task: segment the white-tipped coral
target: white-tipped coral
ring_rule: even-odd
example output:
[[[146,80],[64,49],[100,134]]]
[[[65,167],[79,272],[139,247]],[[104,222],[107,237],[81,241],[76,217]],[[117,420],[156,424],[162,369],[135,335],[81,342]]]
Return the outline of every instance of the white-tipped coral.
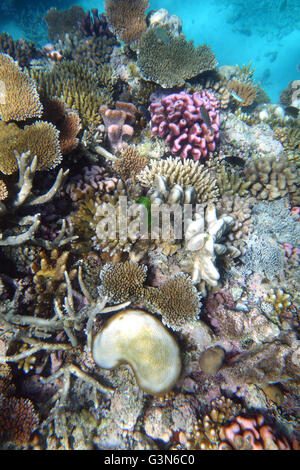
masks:
[[[180,376],[181,368],[181,359],[179,347],[173,337],[158,319],[142,310],[136,309],[128,309],[115,314],[106,324],[102,330],[97,335],[94,340],[93,347],[93,356],[97,365],[106,369],[113,369],[123,363],[128,364],[132,367],[137,381],[140,387],[148,393],[155,394],[159,394],[170,390],[175,384]]]

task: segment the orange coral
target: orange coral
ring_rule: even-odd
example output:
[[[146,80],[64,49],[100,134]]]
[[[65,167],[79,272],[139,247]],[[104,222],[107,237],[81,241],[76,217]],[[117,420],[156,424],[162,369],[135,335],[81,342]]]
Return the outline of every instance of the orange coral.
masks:
[[[2,88],[0,104],[0,115],[2,120],[7,122],[12,120],[19,121],[23,121],[27,119],[41,117],[43,108],[38,95],[34,81],[24,72],[20,68],[9,55],[0,53],[0,83],[2,83]]]
[[[277,436],[274,427],[265,423],[265,418],[260,414],[252,417],[236,416],[233,421],[223,426],[219,434],[222,441],[219,445],[219,450],[291,450],[291,445],[285,436]]]
[[[111,26],[119,40],[129,43],[140,38],[147,26],[145,21],[144,14],[149,5],[149,0],[105,0],[105,8],[106,16]]]

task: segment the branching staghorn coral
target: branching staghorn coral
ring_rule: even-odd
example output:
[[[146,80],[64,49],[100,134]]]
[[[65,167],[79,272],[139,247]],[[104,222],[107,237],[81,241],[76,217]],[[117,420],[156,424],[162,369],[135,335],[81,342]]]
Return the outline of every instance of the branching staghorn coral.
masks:
[[[166,184],[171,188],[177,184],[181,186],[185,190],[193,186],[196,197],[196,202],[203,204],[210,202],[215,202],[219,194],[217,184],[215,179],[204,165],[200,164],[199,161],[187,160],[182,161],[180,158],[169,157],[166,159],[160,159],[156,160],[152,159],[146,167],[140,173],[137,177],[137,179],[142,186],[148,188],[153,187],[156,175],[159,175],[165,178]]]
[[[0,53],[0,82],[4,83],[4,100],[0,99],[0,116],[3,121],[24,121],[30,118],[36,118],[41,117],[43,109],[36,88],[34,81],[30,78],[26,72],[23,72],[10,56],[6,54]]]
[[[139,39],[147,27],[144,15],[146,10],[149,6],[149,0],[105,0],[105,13],[111,28],[117,36],[119,40],[129,43]]]
[[[33,206],[45,203],[52,199],[62,185],[68,174],[68,170],[64,172],[62,169],[58,172],[56,179],[51,188],[43,195],[36,196],[32,194],[33,181],[37,170],[37,157],[32,158],[30,151],[19,155],[16,153],[15,155],[19,171],[18,180],[14,185],[10,185],[8,197],[4,201],[0,202],[0,216],[7,214],[15,214],[21,206]],[[31,226],[23,234],[11,235],[3,239],[3,234],[0,234],[0,246],[17,245],[33,239],[33,236],[40,223],[40,214],[35,214],[37,215],[20,218],[16,216],[18,225]]]
[[[152,81],[160,85],[165,88],[171,88],[177,86],[183,86],[185,81],[206,71],[214,70],[217,66],[217,62],[214,55],[209,46],[205,45],[199,46],[195,49],[192,41],[187,42],[183,35],[176,37],[172,36],[168,31],[161,28],[148,29],[139,42],[138,53],[138,59],[137,63],[140,68],[142,77],[146,80]]]
[[[143,157],[139,152],[136,146],[130,145],[122,150],[119,155],[117,160],[114,161],[113,167],[115,171],[119,174],[121,178],[125,181],[130,178],[134,181],[139,180],[139,176],[140,172],[144,169],[148,161],[147,158]]]

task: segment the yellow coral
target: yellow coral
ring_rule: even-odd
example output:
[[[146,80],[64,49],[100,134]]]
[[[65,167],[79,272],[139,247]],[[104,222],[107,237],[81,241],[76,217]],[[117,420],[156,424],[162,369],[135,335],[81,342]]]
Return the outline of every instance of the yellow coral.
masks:
[[[16,124],[12,123],[6,124],[0,121],[0,138],[1,142],[0,153],[0,171],[8,176],[18,170],[17,161],[15,155],[15,150],[19,153],[30,151],[32,156],[38,156],[37,169],[42,170],[52,168],[60,162],[62,157],[61,155],[58,130],[50,123],[42,121],[38,121],[29,126],[25,126],[24,129],[20,129]]]
[[[5,181],[0,180],[0,201],[1,201],[7,198],[8,194],[7,188],[5,183],[3,182]]]
[[[24,72],[20,68],[9,55],[0,53],[0,81],[4,90],[2,99],[0,101],[0,115],[2,120],[7,122],[12,120],[19,121],[23,121],[30,118],[36,118],[41,117],[43,109],[35,86],[35,82]]]

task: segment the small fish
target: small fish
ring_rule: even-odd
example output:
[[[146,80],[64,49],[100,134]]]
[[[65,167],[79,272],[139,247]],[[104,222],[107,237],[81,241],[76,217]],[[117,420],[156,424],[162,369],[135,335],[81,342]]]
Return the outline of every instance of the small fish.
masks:
[[[170,39],[170,37],[166,29],[162,27],[158,27],[154,29],[154,32],[158,40],[169,46],[171,42]]]
[[[210,118],[208,112],[204,106],[201,106],[200,108],[200,112],[203,120],[206,125],[210,130],[213,134],[214,133],[214,129],[212,127]]]
[[[244,166],[245,164],[245,160],[237,156],[228,156],[230,157],[225,157],[225,160],[229,163],[235,165],[235,164],[239,166]]]
[[[231,94],[237,101],[242,102],[243,102],[243,100],[237,93],[232,90],[230,90]]]
[[[297,107],[293,106],[287,106],[285,109],[286,114],[295,118],[297,118],[298,115],[300,111]]]

